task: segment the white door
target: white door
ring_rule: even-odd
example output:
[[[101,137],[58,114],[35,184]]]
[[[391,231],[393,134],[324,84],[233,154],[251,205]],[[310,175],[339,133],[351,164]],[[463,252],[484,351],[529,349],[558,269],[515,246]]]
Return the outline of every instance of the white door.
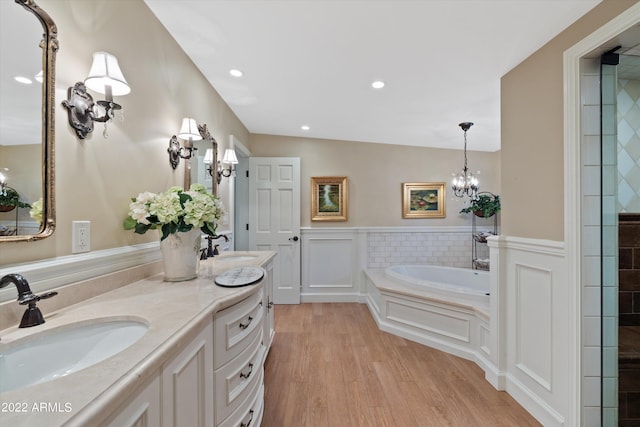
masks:
[[[300,158],[259,158],[251,157],[249,161],[249,206],[250,220],[248,225],[249,233],[249,246],[251,250],[272,250],[278,253],[274,261],[273,276],[273,299],[275,304],[300,304],[300,298],[300,183]]]

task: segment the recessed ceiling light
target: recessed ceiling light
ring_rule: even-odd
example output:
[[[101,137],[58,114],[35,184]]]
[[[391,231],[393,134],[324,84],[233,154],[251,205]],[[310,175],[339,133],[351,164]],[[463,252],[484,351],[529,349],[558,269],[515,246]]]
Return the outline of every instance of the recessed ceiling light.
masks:
[[[375,89],[380,89],[384,87],[385,85],[386,84],[382,81],[378,80],[379,81],[375,81],[370,85]]]
[[[311,128],[307,125],[303,125],[302,127],[301,125],[301,130],[305,131],[309,131],[310,129]]]
[[[243,72],[237,69],[231,69],[229,72],[232,76],[237,77],[241,77],[243,76]]]
[[[23,84],[32,84],[32,80],[26,77],[22,76],[15,76],[14,79],[16,81]]]

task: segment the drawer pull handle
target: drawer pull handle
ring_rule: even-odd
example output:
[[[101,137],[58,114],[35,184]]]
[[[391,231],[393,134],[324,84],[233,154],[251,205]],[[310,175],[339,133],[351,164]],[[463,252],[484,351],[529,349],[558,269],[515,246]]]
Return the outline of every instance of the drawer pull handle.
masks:
[[[249,427],[253,419],[254,411],[252,410],[250,410],[249,413],[250,416],[248,422],[245,424],[243,421],[240,425],[240,427]]]
[[[240,378],[248,379],[251,376],[253,367],[253,363],[248,364],[249,372],[245,374],[245,373],[241,371],[240,374]]]
[[[253,319],[253,317],[249,316],[248,319],[247,323],[244,324],[242,323],[239,324],[239,328],[244,330],[245,329],[250,325]]]

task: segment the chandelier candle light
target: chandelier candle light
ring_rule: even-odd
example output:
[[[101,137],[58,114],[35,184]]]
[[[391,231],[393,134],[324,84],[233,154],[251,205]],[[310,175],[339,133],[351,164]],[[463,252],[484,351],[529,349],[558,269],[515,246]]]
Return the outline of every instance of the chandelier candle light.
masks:
[[[473,124],[472,122],[464,122],[459,124],[464,132],[464,166],[461,173],[454,174],[454,177],[452,181],[452,189],[455,196],[460,197],[469,196],[472,200],[476,200],[478,197],[479,181],[473,174],[469,172],[467,162],[467,132]]]

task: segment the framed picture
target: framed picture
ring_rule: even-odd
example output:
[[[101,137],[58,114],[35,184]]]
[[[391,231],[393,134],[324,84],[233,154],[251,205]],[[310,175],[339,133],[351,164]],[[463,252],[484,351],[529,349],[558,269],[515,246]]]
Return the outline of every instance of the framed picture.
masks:
[[[403,218],[445,218],[445,183],[402,183],[402,204]]]
[[[311,177],[311,221],[347,221],[348,199],[347,177]]]

